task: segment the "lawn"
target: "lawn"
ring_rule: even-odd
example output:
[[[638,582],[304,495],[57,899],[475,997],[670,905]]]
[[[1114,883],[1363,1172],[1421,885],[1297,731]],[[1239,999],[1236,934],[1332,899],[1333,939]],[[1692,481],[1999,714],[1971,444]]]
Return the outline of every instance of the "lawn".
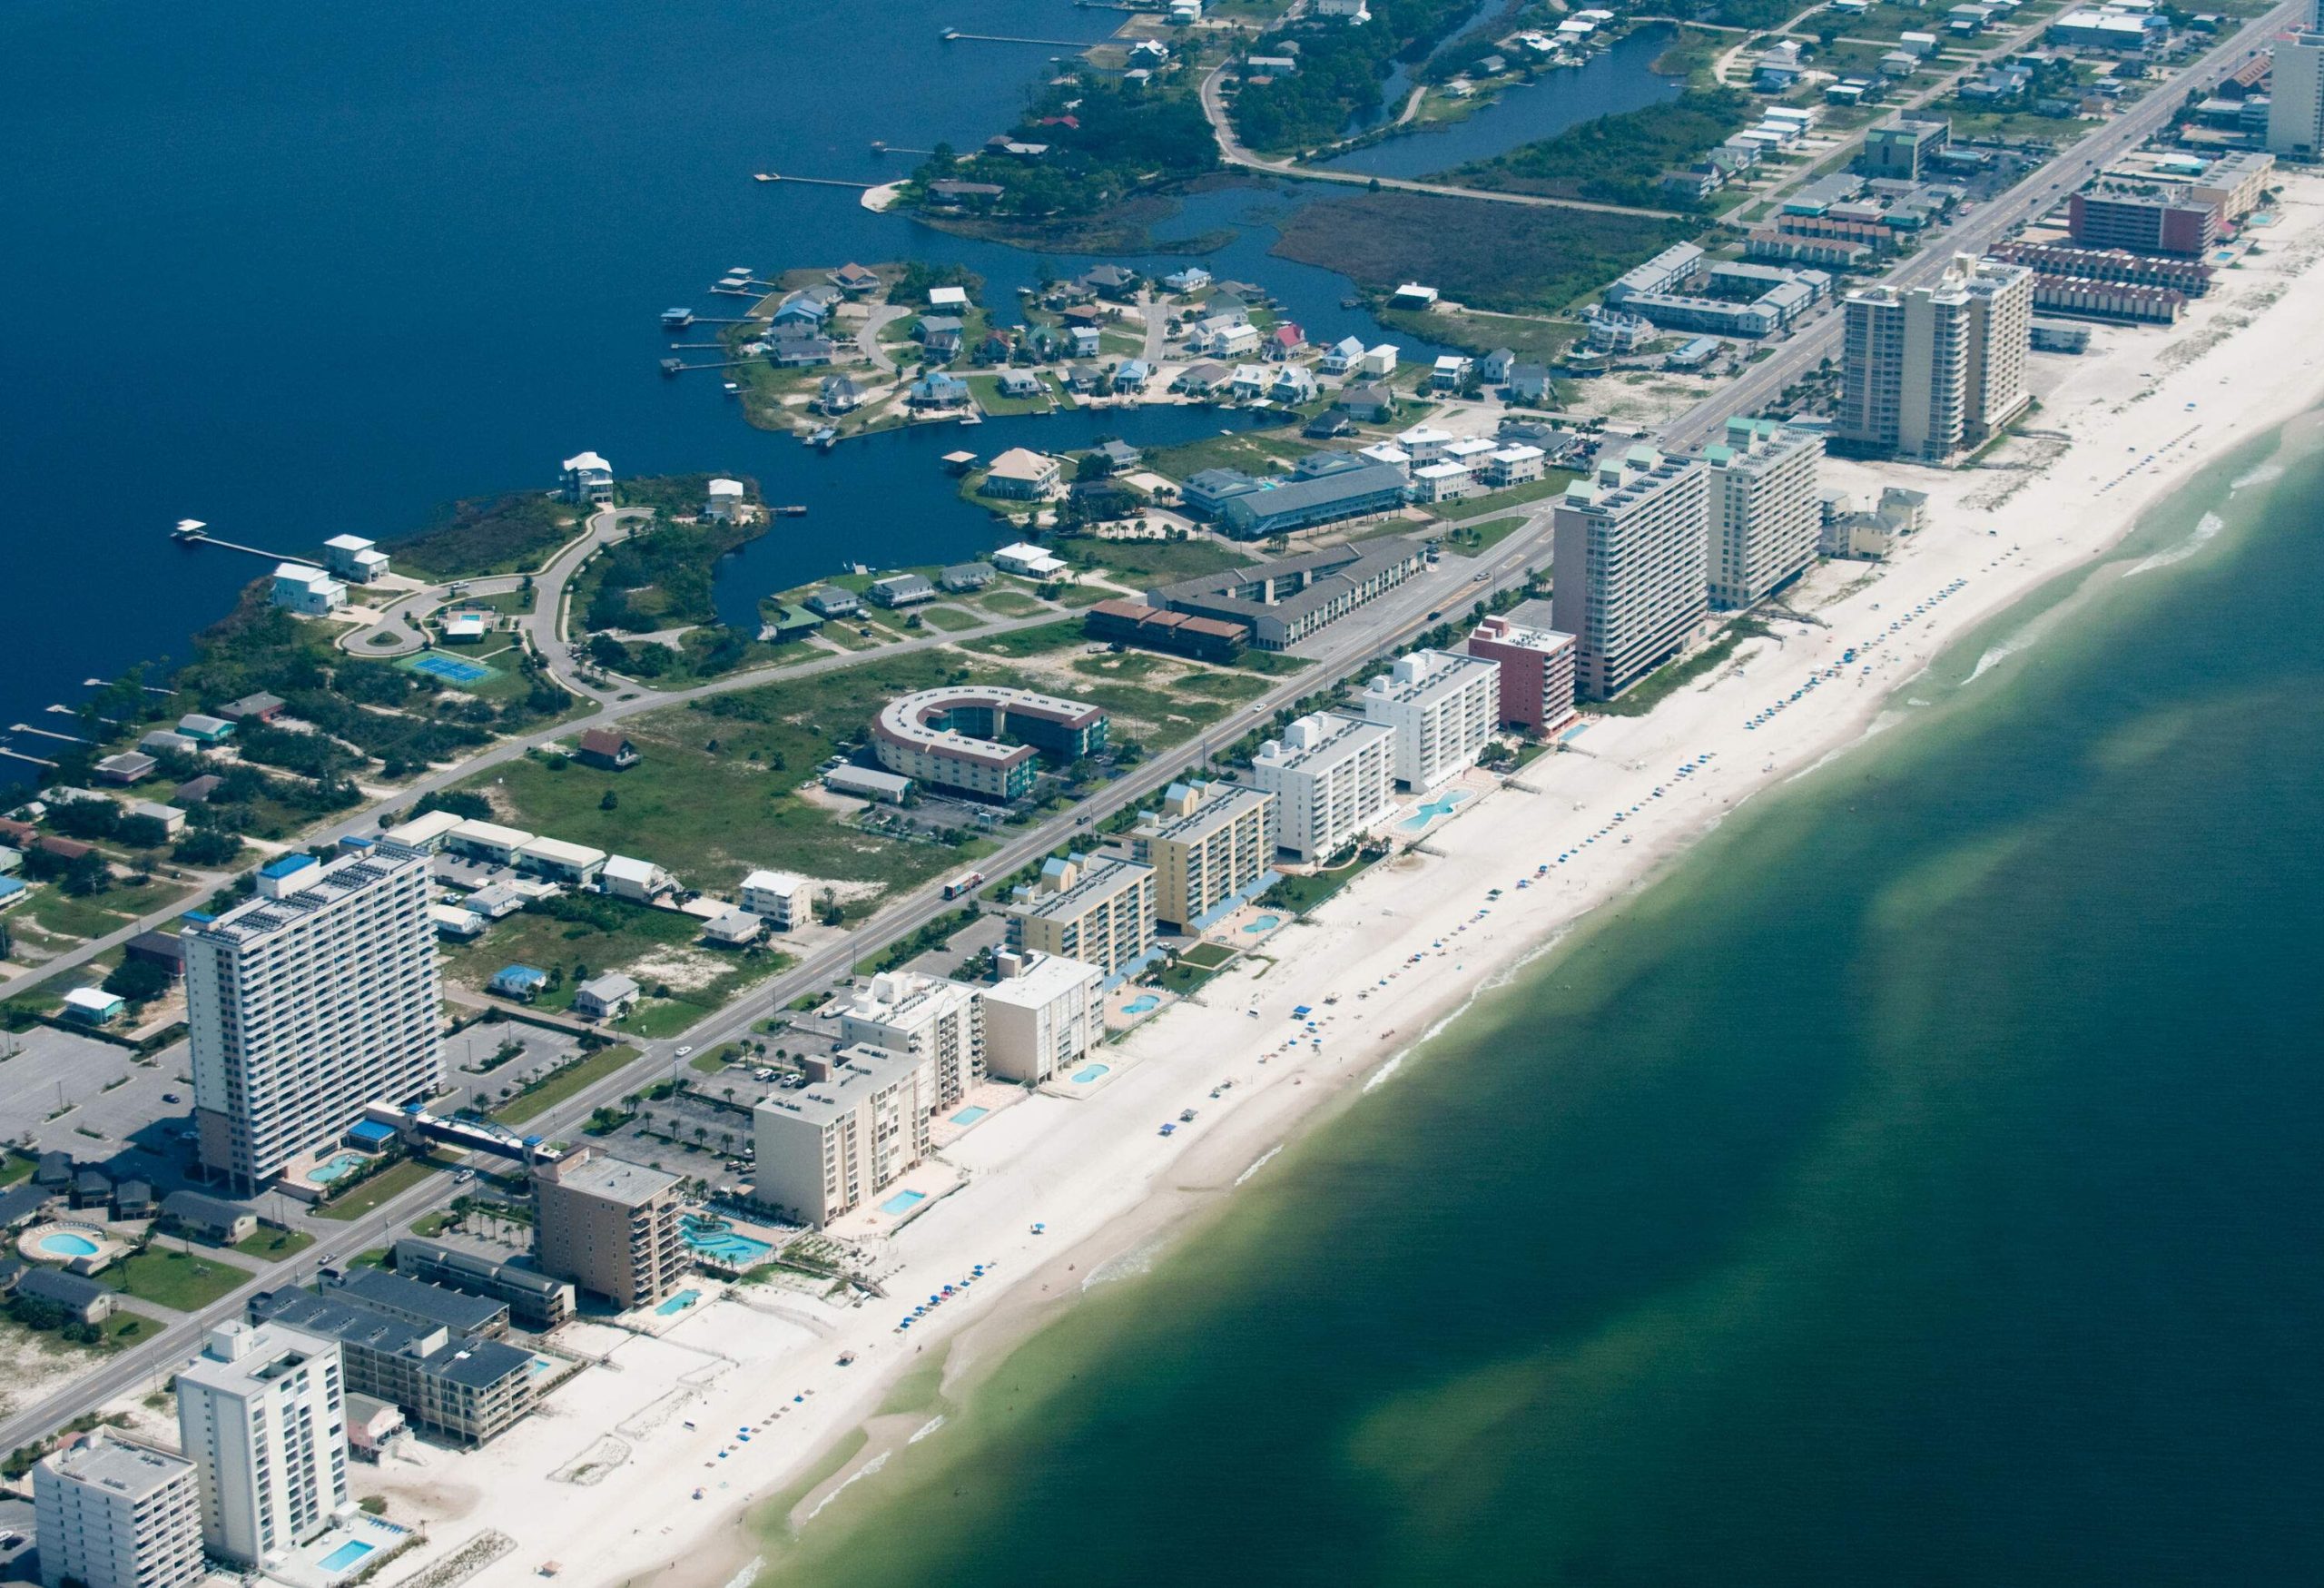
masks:
[[[786,679],[639,715],[624,725],[644,759],[625,773],[600,772],[572,764],[560,773],[532,758],[512,762],[476,779],[470,787],[492,795],[504,821],[565,840],[651,859],[695,887],[724,892],[755,867],[777,867],[817,877],[906,887],[926,881],[969,853],[859,833],[794,793],[823,758],[860,741],[879,707],[895,696],[964,676],[969,665],[958,653],[935,649],[908,654],[872,654],[840,671]]]
[[[440,1171],[445,1166],[429,1159],[409,1159],[373,1176],[343,1195],[316,1209],[318,1217],[341,1221],[352,1221],[372,1211],[397,1196],[424,1182],[429,1175]]]
[[[1492,519],[1469,528],[1447,529],[1443,538],[1445,549],[1461,556],[1472,557],[1482,555],[1529,521],[1521,516],[1509,516]]]
[[[958,632],[984,626],[990,619],[958,607],[947,606],[935,606],[920,608],[917,614],[927,626],[947,632]]]
[[[990,612],[1008,617],[1019,617],[1034,616],[1048,609],[1045,604],[1025,592],[1011,588],[1000,588],[988,591],[979,598],[979,604]]]
[[[1410,311],[1384,308],[1376,312],[1384,323],[1411,334],[1480,354],[1508,347],[1521,361],[1548,363],[1559,358],[1582,332],[1579,323],[1540,317],[1467,310]]]
[[[182,1312],[198,1311],[252,1279],[252,1271],[199,1250],[191,1253],[158,1243],[115,1263],[98,1275],[101,1281],[133,1297]]]
[[[270,1261],[278,1261],[300,1252],[312,1244],[312,1237],[304,1231],[262,1226],[250,1236],[232,1245],[231,1249],[242,1255]]]
[[[999,390],[999,376],[990,374],[971,374],[965,378],[974,400],[990,416],[1003,417],[1048,412],[1053,405],[1046,381],[1042,394],[1029,398],[1004,396]]]
[[[564,1066],[536,1089],[522,1094],[491,1113],[494,1119],[511,1127],[528,1121],[613,1074],[639,1055],[636,1049],[618,1043]]]
[[[1537,480],[1483,496],[1434,505],[1431,509],[1442,521],[1469,519],[1516,508],[1562,494],[1570,482],[1580,477],[1572,471],[1551,470]]]
[[[1258,902],[1265,906],[1305,915],[1340,891],[1372,863],[1360,855],[1338,867],[1307,875],[1285,875]]]
[[[1317,449],[1283,434],[1242,429],[1147,452],[1147,466],[1168,478],[1182,482],[1208,469],[1231,469],[1261,477],[1279,472],[1275,464],[1293,462]]]
[[[1068,618],[1052,623],[1022,628],[965,642],[961,648],[983,655],[1009,658],[1022,658],[1079,647],[1088,643],[1080,619]]]
[[[114,898],[115,893],[77,898],[66,895],[55,885],[43,884],[30,889],[30,898],[14,916],[20,922],[28,922],[42,931],[60,936],[85,939],[101,938],[133,918],[107,907],[97,900]]]
[[[1141,587],[1172,582],[1247,564],[1251,559],[1246,550],[1232,543],[1205,537],[1173,540],[1102,540],[1078,538],[1059,541],[1057,553],[1078,568],[1104,570],[1121,583]]]

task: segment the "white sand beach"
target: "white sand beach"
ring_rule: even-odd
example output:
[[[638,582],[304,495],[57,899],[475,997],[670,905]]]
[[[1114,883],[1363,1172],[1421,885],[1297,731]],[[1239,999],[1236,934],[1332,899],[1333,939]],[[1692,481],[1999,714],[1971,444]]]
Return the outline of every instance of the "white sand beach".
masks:
[[[2255,256],[2170,330],[2098,328],[2085,356],[2037,356],[2035,431],[1963,471],[1835,462],[1827,478],[1859,491],[1898,483],[1930,493],[1928,525],[1886,564],[1827,564],[1792,600],[1830,626],[1780,620],[1711,675],[1642,717],[1607,717],[1429,833],[1424,848],[1377,866],[1248,963],[1162,1012],[1099,1058],[1116,1070],[1080,1098],[1036,1096],[991,1117],[945,1151],[967,1182],[892,1237],[888,1300],[840,1306],[757,1287],[705,1297],[655,1338],[587,1326],[572,1343],[606,1358],[555,1392],[546,1410],[481,1452],[357,1471],[357,1492],[387,1494],[392,1518],[425,1524],[428,1542],[383,1573],[380,1583],[515,1584],[550,1561],[583,1583],[725,1583],[748,1568],[759,1547],[738,1520],[747,1504],[797,1486],[845,1435],[870,1422],[900,1377],[949,1345],[948,1376],[972,1375],[1098,1277],[1123,1271],[1219,1200],[1326,1104],[1393,1081],[1399,1057],[1469,999],[1598,904],[1630,889],[1753,794],[1862,739],[1935,652],[2035,587],[2102,554],[2189,471],[2324,398],[2311,328],[2324,313],[2324,181],[2298,175]],[[924,1417],[885,1418],[850,1464],[796,1509],[805,1516],[839,1484],[875,1483],[884,1450],[926,1430]],[[906,1332],[898,1318],[981,1265],[987,1273]],[[1166,1139],[1157,1128],[1191,1106],[1199,1117]]]

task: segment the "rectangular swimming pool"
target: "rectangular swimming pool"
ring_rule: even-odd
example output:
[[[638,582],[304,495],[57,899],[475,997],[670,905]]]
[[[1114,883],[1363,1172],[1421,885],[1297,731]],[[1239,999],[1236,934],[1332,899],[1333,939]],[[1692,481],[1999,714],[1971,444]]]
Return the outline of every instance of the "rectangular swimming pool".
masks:
[[[906,1190],[899,1192],[879,1204],[879,1211],[892,1216],[901,1215],[909,1211],[926,1199],[926,1193],[916,1190]]]
[[[369,1543],[358,1540],[352,1540],[340,1545],[321,1560],[320,1565],[323,1570],[336,1573],[347,1571],[374,1551],[375,1546]]]
[[[970,1106],[960,1110],[950,1117],[951,1122],[964,1126],[973,1124],[988,1115],[990,1111],[987,1108],[980,1106]]]

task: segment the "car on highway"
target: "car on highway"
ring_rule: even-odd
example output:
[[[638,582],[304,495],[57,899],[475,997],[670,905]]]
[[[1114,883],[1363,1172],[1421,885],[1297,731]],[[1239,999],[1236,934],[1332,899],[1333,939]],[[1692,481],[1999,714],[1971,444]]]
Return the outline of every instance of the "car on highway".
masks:
[[[681,1044],[674,1050],[675,1056],[682,1059],[690,1055],[693,1051],[692,1046]]]

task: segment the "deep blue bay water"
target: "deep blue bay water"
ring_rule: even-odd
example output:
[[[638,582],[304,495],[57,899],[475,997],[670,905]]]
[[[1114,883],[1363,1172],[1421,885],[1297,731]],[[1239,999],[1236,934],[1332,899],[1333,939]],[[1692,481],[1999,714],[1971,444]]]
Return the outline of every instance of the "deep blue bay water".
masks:
[[[193,516],[231,539],[307,556],[333,533],[395,534],[452,498],[551,484],[560,458],[593,447],[626,474],[705,469],[755,474],[772,499],[812,504],[811,533],[777,533],[721,570],[723,605],[741,613],[763,592],[838,567],[969,554],[991,544],[983,515],[894,467],[933,434],[810,455],[793,439],[749,431],[710,378],[661,380],[660,308],[694,302],[723,270],[915,257],[960,261],[984,274],[998,305],[1044,272],[1091,262],[970,242],[862,208],[853,191],[753,183],[759,169],[879,182],[907,167],[870,143],[972,145],[1008,123],[1056,48],[940,43],[941,26],[1057,38],[1101,37],[1118,18],[1039,0],[931,0],[783,8],[733,0],[587,0],[558,9],[430,0],[381,11],[240,0],[182,9],[103,0],[42,0],[0,11],[0,456],[12,484],[4,547],[15,664],[0,678],[0,726],[78,696],[80,681],[171,650],[224,611],[261,564],[169,545],[168,527]],[[1386,335],[1338,304],[1349,287],[1332,272],[1267,257],[1267,218],[1312,195],[1274,184],[1196,195],[1157,237],[1236,229],[1210,266],[1269,286],[1311,327]],[[1191,433],[1183,416],[1122,415],[1110,429],[1162,440]]]

